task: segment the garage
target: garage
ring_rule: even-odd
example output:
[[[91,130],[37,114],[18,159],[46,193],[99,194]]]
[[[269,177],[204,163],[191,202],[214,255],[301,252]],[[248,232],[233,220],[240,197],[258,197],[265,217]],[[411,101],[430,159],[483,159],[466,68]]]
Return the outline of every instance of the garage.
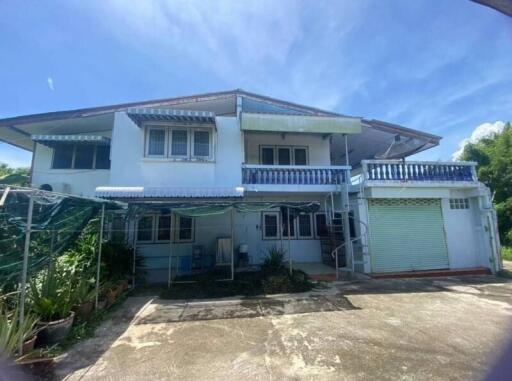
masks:
[[[368,199],[370,245],[372,269],[373,273],[444,269],[449,268],[448,256],[441,205],[441,199]]]

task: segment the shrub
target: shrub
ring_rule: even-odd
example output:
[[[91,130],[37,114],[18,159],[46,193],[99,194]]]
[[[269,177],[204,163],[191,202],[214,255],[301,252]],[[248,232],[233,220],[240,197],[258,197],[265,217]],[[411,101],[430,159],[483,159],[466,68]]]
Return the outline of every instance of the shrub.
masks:
[[[38,320],[36,316],[30,313],[25,315],[23,324],[20,326],[18,320],[19,316],[18,309],[9,312],[5,307],[0,307],[0,359],[4,356],[10,356],[14,355],[18,348],[20,338],[23,342],[28,340],[36,334],[36,324]]]
[[[60,265],[56,265],[39,273],[38,276],[30,280],[29,296],[32,310],[44,321],[50,321],[62,319],[68,317],[75,302],[73,298],[73,283],[74,279],[70,279],[62,269]]]
[[[267,254],[261,267],[264,274],[274,274],[279,273],[285,270],[285,265],[284,267],[283,262],[285,255],[285,251],[274,246],[267,249]]]
[[[116,280],[125,279],[133,274],[133,249],[123,243],[110,241],[105,243],[102,249],[103,277],[112,280]],[[143,266],[143,258],[139,255],[136,260],[136,267],[138,270],[140,276],[140,270]]]

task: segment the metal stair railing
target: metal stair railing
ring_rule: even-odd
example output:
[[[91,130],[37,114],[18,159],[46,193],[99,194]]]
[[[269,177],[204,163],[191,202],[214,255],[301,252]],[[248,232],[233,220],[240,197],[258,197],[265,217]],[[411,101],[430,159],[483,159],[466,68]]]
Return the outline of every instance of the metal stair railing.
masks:
[[[339,253],[338,255],[339,250],[349,243],[352,244],[357,241],[361,240],[362,241],[364,237],[367,243],[368,241],[368,228],[367,224],[362,221],[358,219],[357,220],[361,226],[364,226],[364,232],[360,235],[349,240],[339,245],[331,252],[331,256],[335,261],[336,275],[336,279],[339,280],[339,270],[347,270],[353,272],[355,271],[355,265],[356,263],[354,257],[354,252],[355,251],[351,250],[350,255],[350,267],[344,267],[340,268],[339,265]],[[361,247],[363,251],[363,258],[364,256],[364,250],[365,246],[362,242]],[[351,218],[355,221],[355,218]],[[347,261],[347,257],[344,259]],[[364,259],[362,263],[364,264]]]

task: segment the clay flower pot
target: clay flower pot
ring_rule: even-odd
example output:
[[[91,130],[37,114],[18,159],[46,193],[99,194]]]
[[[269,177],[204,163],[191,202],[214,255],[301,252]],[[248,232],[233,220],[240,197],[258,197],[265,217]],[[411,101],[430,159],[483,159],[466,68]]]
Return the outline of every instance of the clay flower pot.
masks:
[[[39,322],[38,325],[42,327],[38,334],[38,339],[37,341],[38,345],[52,345],[60,342],[66,338],[70,331],[75,317],[75,312],[71,311],[69,316],[66,318],[54,321],[46,322]]]
[[[25,355],[29,353],[34,350],[36,340],[37,338],[37,334],[31,338],[27,340],[23,343],[21,356],[22,355]]]
[[[73,311],[75,311],[77,315],[81,318],[85,318],[89,316],[92,312],[94,308],[94,302],[92,301],[87,301],[75,306],[74,305]]]
[[[107,308],[114,304],[117,298],[117,288],[113,288],[108,290],[105,295],[106,297],[106,306]]]

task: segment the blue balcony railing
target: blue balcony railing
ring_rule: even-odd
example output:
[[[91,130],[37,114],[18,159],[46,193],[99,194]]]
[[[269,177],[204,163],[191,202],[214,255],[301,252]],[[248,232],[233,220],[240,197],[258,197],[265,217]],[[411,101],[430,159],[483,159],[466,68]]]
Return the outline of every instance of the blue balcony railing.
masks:
[[[473,182],[477,181],[476,169],[476,163],[472,162],[431,162],[409,161],[404,162],[400,160],[364,160],[362,162],[364,179],[372,181],[421,181],[442,182],[446,181],[457,182]]]
[[[281,185],[330,185],[341,184],[350,179],[349,172],[351,167],[341,166],[289,166],[277,165],[273,166],[257,165],[251,165],[247,164],[242,166],[242,180],[243,184]]]

